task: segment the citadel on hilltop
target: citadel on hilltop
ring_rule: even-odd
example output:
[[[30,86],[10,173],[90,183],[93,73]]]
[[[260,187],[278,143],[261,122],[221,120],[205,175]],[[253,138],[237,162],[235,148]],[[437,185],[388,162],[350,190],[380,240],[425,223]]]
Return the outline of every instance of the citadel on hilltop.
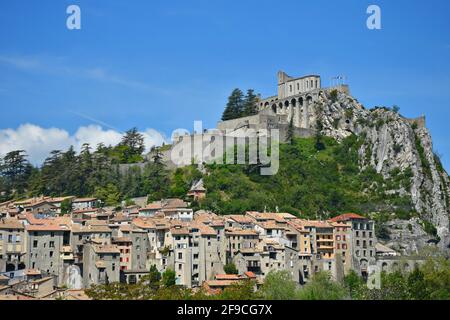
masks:
[[[278,71],[278,95],[265,98],[259,98],[256,106],[257,114],[249,116],[218,122],[217,129],[205,130],[191,134],[179,135],[173,135],[173,144],[170,150],[163,151],[163,158],[169,166],[182,166],[191,164],[193,158],[198,163],[207,162],[220,158],[223,154],[210,147],[213,142],[222,146],[221,150],[226,150],[231,142],[236,144],[236,139],[244,137],[246,139],[260,136],[270,135],[271,130],[277,129],[279,133],[279,140],[284,143],[287,139],[289,126],[292,122],[294,136],[309,137],[315,135],[317,115],[316,109],[320,99],[325,99],[328,93],[334,90],[349,94],[349,86],[342,84],[334,87],[322,88],[321,76],[317,75],[311,75],[295,78],[288,75],[282,71]],[[175,157],[179,157],[175,162]]]
[[[309,75],[296,78],[289,76],[284,71],[278,71],[278,95],[262,99],[258,103],[258,115],[225,121],[218,123],[218,129],[223,130],[231,130],[243,127],[258,129],[269,129],[276,128],[282,131],[282,140],[286,133],[287,127],[292,119],[294,128],[304,130],[296,130],[296,134],[300,136],[309,136],[313,134],[315,124],[313,123],[314,113],[313,104],[323,95],[325,91],[334,90],[338,90],[349,94],[349,89],[348,85],[341,85],[330,88],[322,88],[321,83],[321,77],[318,75]]]

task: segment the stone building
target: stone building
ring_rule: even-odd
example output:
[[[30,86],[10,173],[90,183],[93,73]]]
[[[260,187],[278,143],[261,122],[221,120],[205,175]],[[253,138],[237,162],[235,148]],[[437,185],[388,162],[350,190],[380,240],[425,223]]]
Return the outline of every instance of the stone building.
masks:
[[[115,245],[100,245],[92,242],[89,242],[84,245],[83,252],[83,281],[85,288],[89,288],[92,285],[112,283],[120,281],[120,249]]]
[[[332,222],[345,222],[351,224],[351,235],[350,233],[351,243],[350,247],[352,263],[351,268],[367,279],[369,266],[376,264],[376,248],[377,240],[375,235],[374,222],[362,216],[351,213],[347,213],[329,220]]]
[[[21,269],[25,269],[25,256],[26,252],[25,233],[25,229],[22,223],[18,220],[14,218],[0,219],[0,272],[9,272]]]
[[[48,274],[57,276],[63,273],[64,261],[62,256],[63,248],[70,245],[70,228],[66,225],[62,225],[46,223],[47,224],[35,225],[26,225],[27,239],[27,268],[36,269],[46,272]]]

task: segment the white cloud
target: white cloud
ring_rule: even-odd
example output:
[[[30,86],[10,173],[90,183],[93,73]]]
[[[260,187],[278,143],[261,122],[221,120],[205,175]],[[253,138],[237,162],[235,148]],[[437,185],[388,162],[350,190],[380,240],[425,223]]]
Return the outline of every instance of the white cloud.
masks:
[[[7,153],[14,150],[25,150],[29,156],[29,160],[35,165],[40,165],[52,150],[67,150],[70,146],[74,146],[75,150],[79,151],[84,143],[88,143],[94,148],[100,143],[107,145],[115,145],[121,141],[122,133],[111,129],[107,130],[99,125],[92,125],[80,127],[72,136],[66,130],[57,128],[45,128],[32,124],[24,124],[15,129],[0,129],[0,156],[4,156]],[[153,129],[147,129],[142,132],[147,152],[153,145],[161,145],[166,140],[163,134]]]

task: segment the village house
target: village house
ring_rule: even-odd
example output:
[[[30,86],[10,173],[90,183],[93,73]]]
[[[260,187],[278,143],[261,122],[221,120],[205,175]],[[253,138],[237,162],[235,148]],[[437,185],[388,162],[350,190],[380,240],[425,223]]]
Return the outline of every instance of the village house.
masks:
[[[92,285],[104,284],[116,282],[120,282],[120,251],[117,245],[101,245],[89,242],[85,244],[83,251],[83,279],[84,287],[88,288]]]

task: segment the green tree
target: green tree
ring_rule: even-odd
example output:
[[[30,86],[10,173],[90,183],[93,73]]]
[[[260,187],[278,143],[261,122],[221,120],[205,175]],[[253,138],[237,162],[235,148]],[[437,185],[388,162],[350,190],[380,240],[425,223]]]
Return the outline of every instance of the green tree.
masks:
[[[143,161],[142,155],[145,150],[144,137],[141,133],[138,132],[137,128],[132,128],[125,133],[119,145],[114,148],[113,153],[120,163],[134,163]]]
[[[338,283],[332,280],[331,275],[327,272],[322,271],[315,274],[311,280],[300,291],[299,289],[298,298],[301,300],[342,300],[348,297],[345,288]]]
[[[223,300],[252,300],[256,299],[255,289],[256,283],[252,280],[243,280],[228,287],[223,290],[217,297],[218,299]]]
[[[106,206],[114,206],[118,204],[119,204],[121,197],[120,191],[118,190],[117,186],[111,183],[110,183],[105,187],[100,187],[96,188],[95,193],[95,197],[102,201]]]
[[[316,125],[316,131],[315,138],[316,140],[315,147],[317,151],[320,151],[325,149],[325,145],[323,141],[323,137],[322,133],[323,127],[323,123],[319,120],[317,120]]]
[[[224,121],[233,119],[238,118],[243,114],[244,108],[244,97],[243,92],[239,89],[235,88],[232,92],[230,96],[228,97],[228,101],[225,109],[222,116],[222,120]]]
[[[61,203],[61,214],[67,214],[71,212],[72,210],[72,201],[69,199],[64,199]]]
[[[171,269],[167,269],[162,275],[162,283],[164,287],[170,287],[175,286],[176,282],[176,272]]]
[[[224,267],[224,270],[226,274],[238,274],[238,271],[234,263],[230,262],[231,263],[227,263]]]
[[[4,178],[3,182],[5,186],[5,190],[9,192],[12,190],[18,195],[22,195],[25,191],[27,187],[29,178],[32,172],[32,167],[26,158],[28,158],[24,150],[18,150],[7,153],[0,163],[0,175]]]
[[[289,271],[284,270],[282,271],[271,271],[267,274],[262,287],[260,293],[263,299],[268,300],[292,300],[296,298],[297,291],[297,287],[296,283],[292,279],[292,277]]]
[[[246,95],[244,99],[244,109],[242,115],[243,116],[249,116],[254,115],[258,113],[257,105],[258,101],[258,97],[255,94],[253,89],[248,89]]]
[[[344,278],[344,286],[347,290],[351,298],[357,300],[363,300],[365,297],[367,290],[367,285],[365,281],[353,270],[351,270],[348,275],[347,274]]]
[[[289,123],[288,129],[287,131],[286,140],[289,144],[293,145],[294,143],[294,130],[293,117],[292,117]]]

